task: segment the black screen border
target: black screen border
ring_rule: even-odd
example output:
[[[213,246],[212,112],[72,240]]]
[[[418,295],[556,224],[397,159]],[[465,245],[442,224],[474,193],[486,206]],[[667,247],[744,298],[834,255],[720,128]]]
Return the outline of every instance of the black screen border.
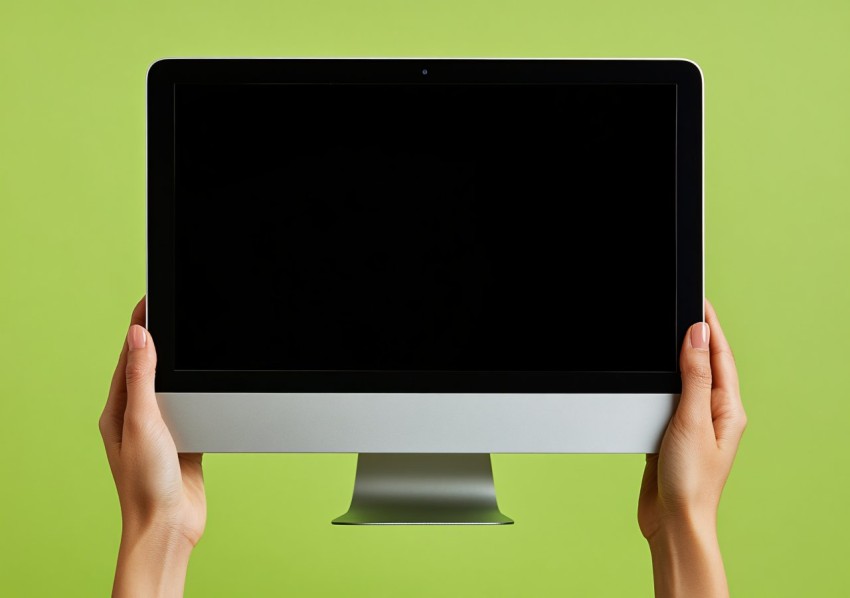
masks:
[[[681,59],[194,59],[162,59],[149,66],[147,84],[147,326],[155,340],[158,354],[156,392],[317,392],[536,393],[681,393],[680,371],[672,372],[506,372],[175,370],[174,161],[174,86],[181,83],[200,84],[352,83],[365,84],[675,84],[677,88],[677,164],[676,183],[677,255],[676,338],[679,347],[689,326],[703,319],[703,92],[702,73],[695,63]],[[629,311],[629,297],[624,295],[622,318],[639,317]],[[640,350],[639,339],[635,339],[634,350]]]

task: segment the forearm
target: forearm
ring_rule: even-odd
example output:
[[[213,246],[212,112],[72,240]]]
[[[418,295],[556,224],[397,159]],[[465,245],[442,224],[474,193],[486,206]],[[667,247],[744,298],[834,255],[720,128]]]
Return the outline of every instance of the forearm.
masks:
[[[118,598],[142,596],[159,597],[178,597],[183,595],[185,578],[192,547],[189,541],[178,532],[164,528],[149,527],[144,529],[125,528],[122,534],[112,596]]]
[[[729,593],[723,564],[716,533],[716,526],[713,520],[686,518],[675,524],[666,526],[658,531],[649,542],[652,558],[655,593],[658,598],[703,598],[727,597]]]

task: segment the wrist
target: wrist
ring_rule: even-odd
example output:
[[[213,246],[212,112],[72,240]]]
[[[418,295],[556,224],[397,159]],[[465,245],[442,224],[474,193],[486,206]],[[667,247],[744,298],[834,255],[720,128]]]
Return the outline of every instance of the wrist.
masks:
[[[182,596],[187,568],[193,545],[177,527],[161,523],[140,524],[125,522],[123,527],[113,592],[113,596]]]
[[[657,528],[652,535],[646,538],[651,550],[658,550],[680,546],[711,543],[717,543],[716,517],[714,513],[687,511],[674,514],[668,514],[662,518]]]
[[[656,596],[665,597],[676,596],[705,597],[728,596],[728,589],[716,531],[715,516],[700,516],[689,514],[667,519],[648,540],[652,558]]]

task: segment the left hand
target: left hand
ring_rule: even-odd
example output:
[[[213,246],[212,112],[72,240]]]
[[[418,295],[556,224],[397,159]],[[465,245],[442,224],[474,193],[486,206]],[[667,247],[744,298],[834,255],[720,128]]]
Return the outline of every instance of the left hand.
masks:
[[[154,387],[156,352],[150,333],[144,328],[146,303],[143,297],[133,312],[131,323],[112,381],[107,401],[99,422],[109,464],[118,492],[122,518],[122,538],[115,584],[115,595],[124,593],[122,587],[132,594],[157,593],[147,582],[168,586],[172,590],[177,581],[165,579],[168,567],[184,560],[188,563],[188,555],[204,533],[206,510],[201,454],[178,454],[175,444],[159,410]],[[163,562],[149,562],[154,555],[161,555]]]

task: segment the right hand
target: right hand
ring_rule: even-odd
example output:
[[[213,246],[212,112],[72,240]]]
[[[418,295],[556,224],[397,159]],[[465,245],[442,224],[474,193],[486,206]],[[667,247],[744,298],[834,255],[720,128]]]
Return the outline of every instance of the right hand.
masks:
[[[747,420],[740,396],[738,376],[734,358],[712,305],[705,300],[706,323],[695,323],[687,333],[681,352],[682,392],[680,401],[663,438],[659,454],[647,455],[639,502],[638,518],[641,531],[650,544],[656,573],[656,590],[661,594],[699,596],[724,594],[726,583],[716,537],[716,519],[721,494],[731,469]],[[657,590],[672,580],[694,583],[686,590],[666,592]],[[659,580],[659,568],[665,571]]]

